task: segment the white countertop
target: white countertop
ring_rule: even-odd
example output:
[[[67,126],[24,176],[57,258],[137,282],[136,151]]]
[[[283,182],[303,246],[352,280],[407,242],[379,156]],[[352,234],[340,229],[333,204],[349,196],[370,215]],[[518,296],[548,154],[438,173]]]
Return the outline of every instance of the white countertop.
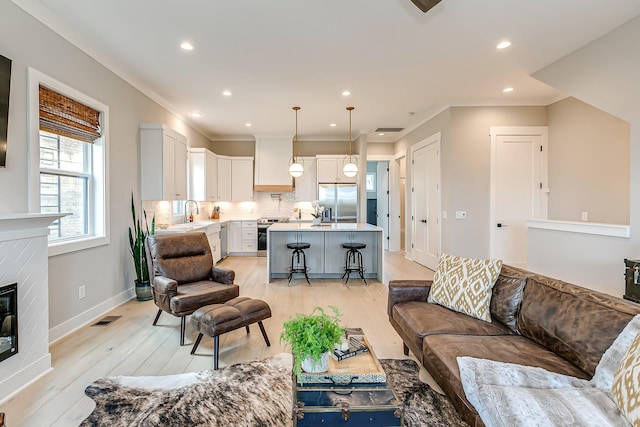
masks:
[[[315,226],[308,222],[306,223],[276,223],[270,226],[267,230],[268,232],[289,231],[308,231],[312,232],[351,231],[367,231],[382,232],[383,228],[374,225],[363,223],[331,223],[323,224],[319,226]]]

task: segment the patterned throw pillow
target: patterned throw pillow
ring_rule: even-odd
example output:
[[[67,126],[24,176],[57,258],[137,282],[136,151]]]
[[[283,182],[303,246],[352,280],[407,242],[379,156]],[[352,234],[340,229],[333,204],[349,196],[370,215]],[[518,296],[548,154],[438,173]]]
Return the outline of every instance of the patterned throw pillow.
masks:
[[[631,345],[625,354],[619,366],[614,375],[614,379],[611,392],[618,407],[628,420],[635,426],[640,426],[640,334],[637,334]]]
[[[487,260],[463,258],[447,254],[443,254],[440,258],[428,298],[428,302],[438,304],[448,308],[491,323],[490,310],[490,305],[492,289],[499,275],[502,265],[502,260]]]

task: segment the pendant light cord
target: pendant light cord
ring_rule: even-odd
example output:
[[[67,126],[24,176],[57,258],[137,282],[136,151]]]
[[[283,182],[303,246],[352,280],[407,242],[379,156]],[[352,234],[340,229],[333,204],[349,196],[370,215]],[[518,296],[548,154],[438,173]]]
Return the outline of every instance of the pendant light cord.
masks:
[[[301,107],[295,106],[291,109],[295,110],[295,127],[294,148],[294,154],[293,159],[294,163],[297,163],[298,147],[298,109],[299,111]]]
[[[349,107],[345,108],[349,111],[349,162],[352,163],[352,122],[351,113],[354,108],[355,107]]]

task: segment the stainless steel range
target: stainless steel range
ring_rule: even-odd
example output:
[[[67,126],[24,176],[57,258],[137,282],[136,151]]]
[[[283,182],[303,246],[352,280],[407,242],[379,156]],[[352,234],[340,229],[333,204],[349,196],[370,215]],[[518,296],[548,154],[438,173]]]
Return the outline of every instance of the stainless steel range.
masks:
[[[262,217],[257,221],[258,237],[258,247],[257,256],[267,257],[267,231],[268,227],[275,223],[285,223],[289,222],[289,218],[283,217]]]

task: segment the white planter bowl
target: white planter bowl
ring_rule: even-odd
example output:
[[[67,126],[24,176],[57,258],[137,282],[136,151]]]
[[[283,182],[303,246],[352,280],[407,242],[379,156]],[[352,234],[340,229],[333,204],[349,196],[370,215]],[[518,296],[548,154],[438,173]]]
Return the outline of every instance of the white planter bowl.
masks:
[[[301,366],[302,370],[308,373],[317,373],[326,372],[329,368],[329,361],[330,353],[326,352],[321,355],[320,361],[314,363],[313,357],[307,357],[301,361]]]

